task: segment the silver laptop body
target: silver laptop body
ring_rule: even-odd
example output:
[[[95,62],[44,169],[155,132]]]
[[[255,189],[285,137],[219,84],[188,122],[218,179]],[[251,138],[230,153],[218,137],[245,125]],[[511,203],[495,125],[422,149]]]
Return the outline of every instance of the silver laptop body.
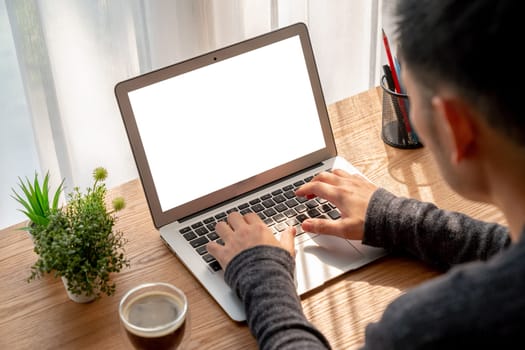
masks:
[[[300,205],[307,208],[303,215],[315,212],[330,219],[337,219],[337,213],[329,207],[330,203],[300,202],[289,193],[319,172],[339,168],[355,174],[358,170],[338,155],[306,26],[300,22],[167,67],[120,82],[115,86],[115,93],[154,224],[164,242],[233,320],[244,321],[246,317],[242,304],[223,279],[223,271],[205,249],[206,241],[218,239],[212,227],[232,210],[242,211],[253,205],[278,236],[285,225],[294,223],[287,215]],[[303,294],[348,271],[362,266],[384,255],[385,250],[364,246],[360,242],[303,232],[296,239],[296,282],[298,294]],[[282,200],[279,207],[272,212],[264,199],[273,194]]]

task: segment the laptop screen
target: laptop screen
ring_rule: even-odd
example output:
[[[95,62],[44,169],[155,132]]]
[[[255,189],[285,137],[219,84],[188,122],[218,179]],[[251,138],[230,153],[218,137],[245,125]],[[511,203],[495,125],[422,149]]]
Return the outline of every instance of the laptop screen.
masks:
[[[188,210],[179,215],[189,214],[200,208],[191,204],[196,200],[206,198],[211,194],[229,188],[225,196],[236,195],[236,185],[318,151],[326,149],[326,133],[319,117],[318,100],[314,94],[308,65],[299,34],[226,57],[208,57],[212,63],[190,68],[159,80],[155,79],[127,91],[127,97],[149,171],[162,213],[188,205]]]

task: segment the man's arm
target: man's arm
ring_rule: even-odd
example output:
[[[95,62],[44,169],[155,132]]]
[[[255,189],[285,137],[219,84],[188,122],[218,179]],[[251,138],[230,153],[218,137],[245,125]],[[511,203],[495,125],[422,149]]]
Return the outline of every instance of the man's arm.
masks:
[[[336,169],[331,172],[323,172],[296,191],[297,196],[317,196],[325,199],[337,206],[341,213],[341,218],[337,220],[307,219],[302,224],[304,231],[334,235],[350,239],[361,240],[366,244],[393,249],[401,249],[407,251],[425,261],[444,268],[463,262],[475,260],[485,260],[510,244],[510,238],[507,228],[497,224],[479,221],[462,214],[439,209],[433,204],[395,196],[384,189],[379,188],[361,176]]]
[[[260,349],[330,349],[329,344],[322,334],[311,324],[307,321],[302,309],[293,278],[295,263],[293,258],[295,229],[290,228],[282,232],[280,241],[276,239],[272,232],[256,213],[242,215],[234,211],[228,217],[227,222],[219,222],[216,226],[216,231],[223,240],[224,246],[214,242],[207,243],[207,249],[219,262],[225,271],[225,280],[241,299],[245,308],[249,328],[257,340]]]
[[[511,243],[507,228],[497,224],[479,221],[460,213],[443,210],[430,203],[395,196],[384,189],[378,189],[372,196],[366,213],[363,243],[375,246],[380,246],[389,249],[402,249],[429,263],[446,269],[453,265],[474,260],[486,260],[507,246]]]
[[[258,342],[260,349],[329,349],[330,345],[324,336],[310,323],[306,319],[303,313],[301,303],[296,291],[293,279],[294,261],[291,255],[283,249],[272,246],[257,246],[242,252],[232,259],[225,270],[225,280],[243,301],[246,310],[248,326]]]

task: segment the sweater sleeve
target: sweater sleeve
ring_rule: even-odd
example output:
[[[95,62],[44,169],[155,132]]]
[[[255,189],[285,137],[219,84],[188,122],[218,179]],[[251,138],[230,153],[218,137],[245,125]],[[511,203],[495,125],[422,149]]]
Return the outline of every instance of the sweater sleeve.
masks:
[[[225,272],[225,281],[237,294],[243,302],[247,316],[247,323],[252,333],[258,342],[260,349],[329,349],[330,345],[326,339],[312,324],[308,322],[303,312],[300,300],[297,294],[293,278],[295,263],[290,254],[282,248],[268,246],[258,246],[239,253],[227,266]]]
[[[381,187],[373,195],[369,204],[365,220],[365,226],[363,243],[374,246],[380,246],[390,250],[403,250],[430,264],[443,269],[447,269],[456,264],[476,260],[486,260],[498,252],[510,245],[511,241],[507,228],[495,223],[488,223],[477,220],[463,214],[439,209],[433,204],[411,199],[395,196]]]

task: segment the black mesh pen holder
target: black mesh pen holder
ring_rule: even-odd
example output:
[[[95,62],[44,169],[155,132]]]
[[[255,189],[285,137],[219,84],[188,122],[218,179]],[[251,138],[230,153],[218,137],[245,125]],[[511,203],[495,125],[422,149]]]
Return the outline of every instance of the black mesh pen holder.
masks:
[[[383,76],[381,80],[381,86],[383,90],[382,113],[382,128],[381,135],[384,142],[393,147],[407,149],[419,148],[423,146],[419,141],[417,136],[411,128],[409,121],[409,112],[408,95],[398,93],[387,87],[387,81],[386,76]]]

